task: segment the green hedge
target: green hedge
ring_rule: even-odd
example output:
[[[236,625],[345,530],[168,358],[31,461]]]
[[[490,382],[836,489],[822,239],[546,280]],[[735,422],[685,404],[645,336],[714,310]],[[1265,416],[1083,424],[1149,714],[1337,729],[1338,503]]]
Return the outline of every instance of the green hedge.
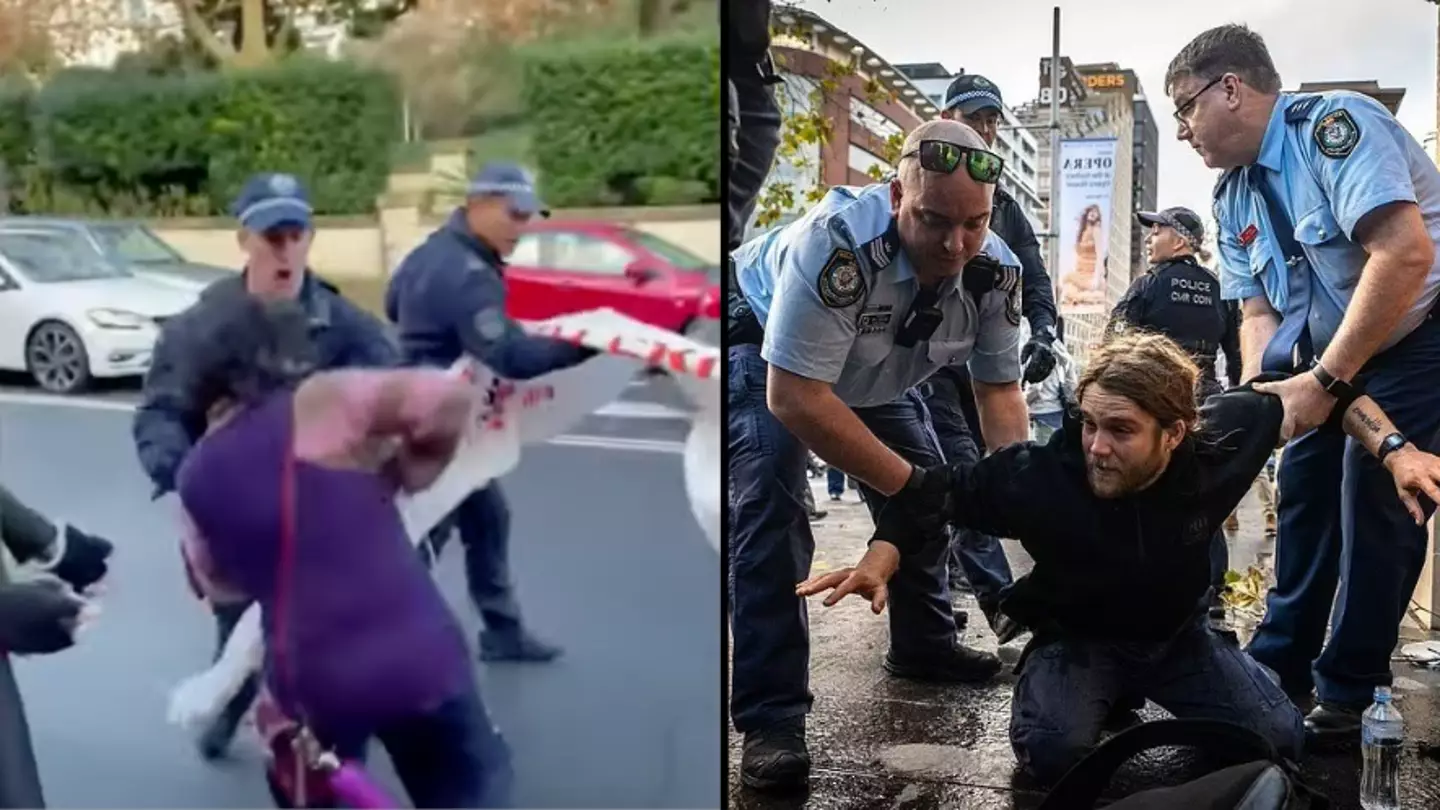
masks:
[[[32,136],[30,122],[30,112],[33,95],[31,89],[25,84],[9,80],[0,82],[0,164],[4,164],[4,170],[0,172],[0,182],[13,189],[19,186],[25,169],[32,161]],[[0,209],[0,214],[7,213]]]
[[[531,149],[546,202],[557,207],[698,203],[719,200],[720,108],[720,46],[714,35],[681,37],[529,51],[525,55],[523,96],[530,125]]]
[[[387,184],[390,146],[399,136],[399,102],[393,85],[386,75],[347,64],[294,60],[264,70],[158,78],[129,72],[72,75],[48,84],[34,97],[27,117],[30,159],[20,194],[22,208],[35,212],[143,216],[223,214],[248,175],[261,171],[289,172],[305,179],[318,214],[368,213]],[[5,149],[8,136],[5,95],[0,95],[0,149]]]

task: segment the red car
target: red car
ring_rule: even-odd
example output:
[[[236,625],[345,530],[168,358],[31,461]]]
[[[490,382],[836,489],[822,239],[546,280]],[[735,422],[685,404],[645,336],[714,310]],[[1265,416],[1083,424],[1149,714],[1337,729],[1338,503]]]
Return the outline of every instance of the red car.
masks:
[[[607,307],[654,326],[682,333],[709,328],[719,316],[719,266],[663,239],[621,223],[583,220],[546,220],[532,225],[519,241],[508,262],[505,274],[509,315],[520,320],[542,320],[568,313]]]

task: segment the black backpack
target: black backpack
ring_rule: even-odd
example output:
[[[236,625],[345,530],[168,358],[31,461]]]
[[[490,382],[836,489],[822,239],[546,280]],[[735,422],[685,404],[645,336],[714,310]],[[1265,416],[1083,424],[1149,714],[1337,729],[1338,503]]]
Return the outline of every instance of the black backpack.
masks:
[[[1107,810],[1292,810],[1308,807],[1314,810],[1329,809],[1330,801],[1302,783],[1295,765],[1284,759],[1268,741],[1249,729],[1224,721],[1196,719],[1170,719],[1143,723],[1111,737],[1068,771],[1043,800],[1038,810],[1082,810],[1094,808],[1117,770],[1132,757],[1154,748],[1178,746],[1195,747],[1223,766],[1205,776],[1177,786],[1142,790],[1107,805]]]

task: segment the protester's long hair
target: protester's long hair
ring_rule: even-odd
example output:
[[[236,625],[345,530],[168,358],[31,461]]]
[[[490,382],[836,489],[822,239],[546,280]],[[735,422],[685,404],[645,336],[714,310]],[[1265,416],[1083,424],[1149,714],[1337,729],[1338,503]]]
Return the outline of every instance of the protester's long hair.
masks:
[[[291,301],[267,302],[248,294],[237,293],[207,298],[196,314],[204,319],[192,344],[178,347],[188,369],[185,379],[193,386],[194,404],[200,413],[206,413],[218,402],[226,401],[241,405],[253,404],[275,391],[295,385],[315,367],[313,344],[309,334],[307,314],[298,303]]]
[[[1200,372],[1193,360],[1178,344],[1164,335],[1144,332],[1129,332],[1114,337],[1097,347],[1080,377],[1076,390],[1077,401],[1083,399],[1085,391],[1093,385],[1100,385],[1108,392],[1125,397],[1156,418],[1163,429],[1178,422],[1185,424],[1187,441],[1201,428],[1196,400],[1196,385]]]

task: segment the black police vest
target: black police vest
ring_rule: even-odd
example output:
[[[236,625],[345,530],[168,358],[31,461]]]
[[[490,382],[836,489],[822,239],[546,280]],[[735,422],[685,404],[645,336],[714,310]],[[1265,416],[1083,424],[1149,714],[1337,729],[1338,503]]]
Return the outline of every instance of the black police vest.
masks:
[[[1163,262],[1152,271],[1154,278],[1148,290],[1145,322],[1134,325],[1167,335],[1194,357],[1204,370],[1213,371],[1214,358],[1222,343],[1227,323],[1225,305],[1220,296],[1220,282],[1216,276],[1187,256]]]

